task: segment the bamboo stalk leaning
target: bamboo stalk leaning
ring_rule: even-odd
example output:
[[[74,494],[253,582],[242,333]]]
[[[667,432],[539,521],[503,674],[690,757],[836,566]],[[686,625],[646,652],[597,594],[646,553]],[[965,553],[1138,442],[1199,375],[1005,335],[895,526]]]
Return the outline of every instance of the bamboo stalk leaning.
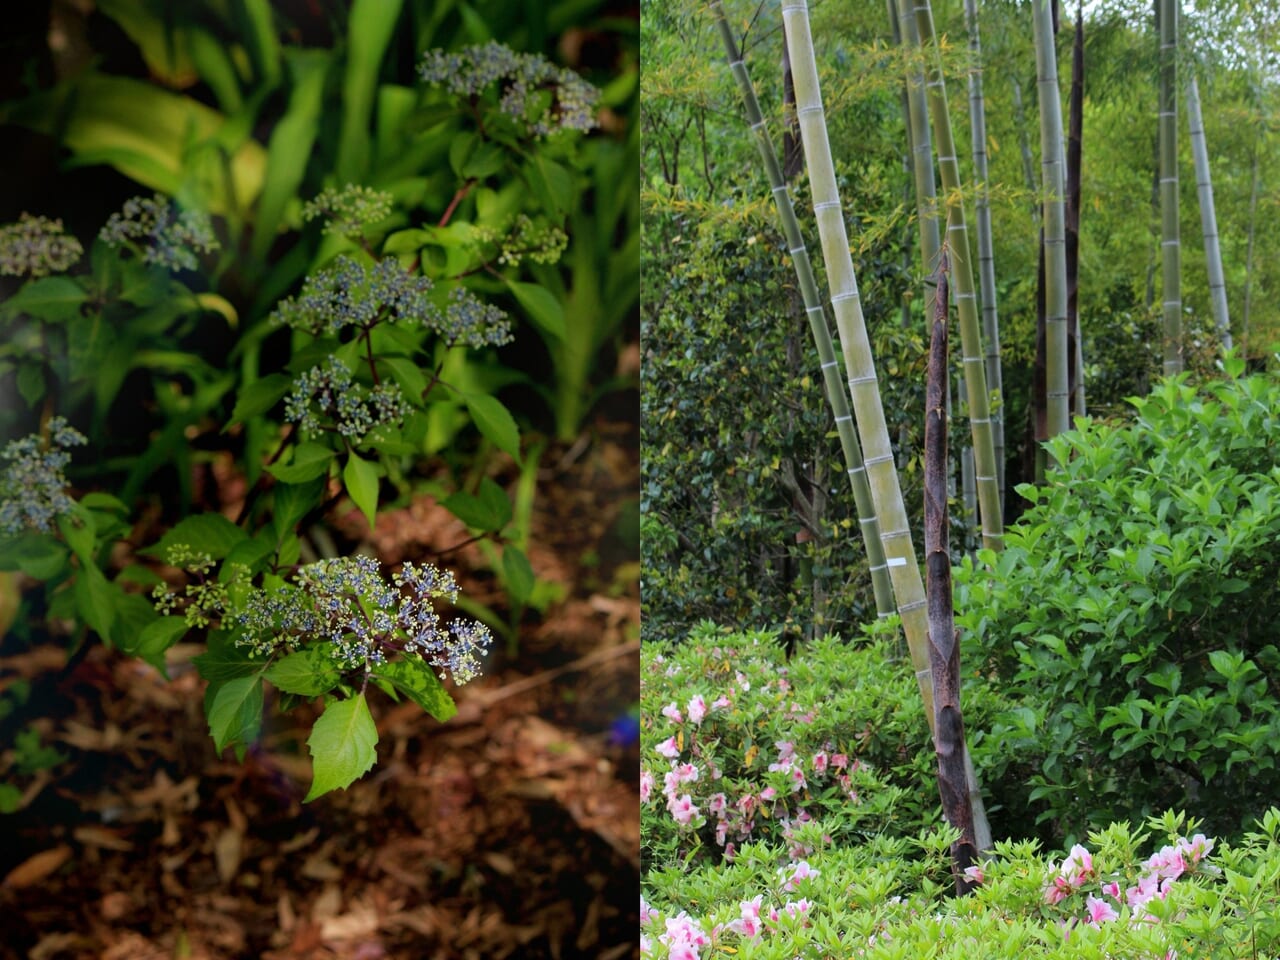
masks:
[[[783,0],[782,7],[796,86],[798,110],[817,223],[856,420],[894,594],[931,728],[933,724],[933,694],[928,652],[928,627],[924,586],[914,548],[892,450],[842,212],[827,133],[806,0]],[[966,749],[964,754],[980,849],[989,848],[991,841],[981,797]]]
[[[1004,541],[1000,489],[998,485],[995,450],[988,388],[960,174],[950,118],[940,52],[937,46],[929,0],[915,0],[915,17],[920,45],[934,47],[926,85],[933,135],[945,198],[947,237],[961,337],[961,357],[975,460],[976,478],[983,545],[992,550],[1002,550]],[[899,0],[903,5],[914,0]]]
[[[748,124],[760,153],[793,262],[811,330],[820,360],[826,393],[833,413],[869,561],[877,613],[882,617],[894,612],[893,593],[862,453],[828,327],[819,290],[787,186],[758,103],[753,84],[719,0],[713,0],[709,5],[724,43],[728,63],[743,99]]]
[[[1217,332],[1224,349],[1229,352],[1233,347],[1212,183],[1197,80],[1193,73],[1188,80],[1186,88],[1186,103],[1189,133],[1195,170],[1211,302]]]

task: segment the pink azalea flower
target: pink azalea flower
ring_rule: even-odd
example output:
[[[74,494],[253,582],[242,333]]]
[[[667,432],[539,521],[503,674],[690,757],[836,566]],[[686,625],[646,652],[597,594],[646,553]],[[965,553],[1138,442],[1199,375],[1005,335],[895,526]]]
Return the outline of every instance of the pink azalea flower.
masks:
[[[794,869],[790,876],[783,885],[786,890],[795,890],[799,881],[810,878],[820,876],[820,871],[811,868],[807,861],[802,860],[793,865]],[[779,872],[785,873],[787,868],[780,868]]]
[[[707,706],[705,700],[702,695],[695,695],[689,702],[687,708],[690,721],[699,726],[707,713]]]
[[[677,822],[682,825],[687,825],[700,814],[698,809],[693,803],[689,794],[685,794],[669,801],[668,808]]]
[[[726,695],[720,695],[711,705],[711,709],[724,709],[731,706],[731,701]]]
[[[1182,838],[1178,840],[1177,847],[1185,858],[1189,858],[1192,864],[1198,863],[1208,855],[1214,846],[1215,840],[1207,839],[1201,832],[1190,839]]]
[[[677,705],[674,702],[667,705],[662,708],[662,714],[676,723],[683,723],[683,716]]]
[[[833,769],[842,770],[848,766],[849,758],[843,754],[838,753],[831,756],[830,763]]]
[[[812,764],[815,772],[821,775],[826,772],[828,765],[829,759],[825,751],[818,751],[812,758]]]
[[[973,865],[966,868],[963,872],[966,879],[975,884],[981,884],[985,881],[985,876],[981,865]]]
[[[1139,880],[1138,885],[1127,890],[1125,896],[1126,901],[1130,908],[1135,910],[1141,907],[1158,894],[1159,874],[1152,873],[1144,876]]]
[[[1086,908],[1089,914],[1089,923],[1097,928],[1103,922],[1111,921],[1117,919],[1118,915],[1114,908],[1106,901],[1090,895],[1086,901]]]
[[[798,766],[792,768],[789,774],[792,784],[792,792],[798,792],[807,787],[807,782],[803,770]]]
[[[692,782],[698,780],[699,776],[699,771],[695,764],[690,763],[677,765],[674,769],[677,782]]]
[[[655,778],[650,771],[645,770],[641,772],[640,785],[640,798],[642,803],[647,803],[650,799],[655,782]]]
[[[778,763],[784,763],[790,759],[794,754],[794,744],[789,741],[777,741],[775,744],[779,751]]]
[[[766,787],[761,790],[760,797],[761,801],[770,801],[777,795],[777,791],[772,787]]]
[[[640,938],[640,952],[642,956],[652,954],[652,944],[647,934],[641,933]]]
[[[710,813],[718,817],[723,818],[727,808],[727,797],[722,793],[716,793],[711,796],[708,803],[708,808]]]
[[[1102,885],[1102,892],[1120,902],[1124,902],[1123,901],[1120,885],[1117,881],[1113,881],[1106,884]]]
[[[657,918],[658,912],[649,905],[642,895],[640,899],[640,921],[641,925],[647,925],[653,922]]]
[[[738,671],[735,671],[735,679],[738,684],[740,689],[744,692],[750,692],[751,686],[745,675]]]
[[[784,911],[793,918],[807,913],[811,907],[811,903],[806,898],[802,898],[796,901],[788,901],[784,906]]]
[[[680,750],[677,744],[677,738],[674,736],[659,744],[655,749],[657,753],[669,759],[673,759],[679,756]]]
[[[1068,857],[1062,865],[1062,873],[1066,876],[1073,887],[1081,887],[1093,873],[1093,864],[1091,855],[1087,849],[1081,845],[1077,844],[1072,847]]]
[[[761,935],[760,912],[762,895],[757,895],[754,899],[740,902],[741,920],[736,922],[740,924],[739,932],[746,936],[754,939]]]

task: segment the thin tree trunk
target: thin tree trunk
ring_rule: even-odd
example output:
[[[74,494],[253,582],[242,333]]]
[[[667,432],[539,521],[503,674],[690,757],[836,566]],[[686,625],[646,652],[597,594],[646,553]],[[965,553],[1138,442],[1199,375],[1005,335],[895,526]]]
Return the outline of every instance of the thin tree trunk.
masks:
[[[805,0],[783,0],[782,12],[787,24],[802,132],[816,218],[860,437],[866,454],[866,465],[895,597],[931,728],[935,722],[928,642],[927,603],[893,455],[841,207],[825,121]],[[992,841],[981,796],[966,748],[962,748],[979,847],[988,848]]]
[[[1211,301],[1217,333],[1225,351],[1233,349],[1224,277],[1208,155],[1196,77],[1192,74],[1189,78],[1186,89],[1186,101],[1189,131],[1196,174],[1197,188]]]
[[[1162,232],[1161,248],[1162,252],[1163,372],[1167,376],[1181,372],[1183,368],[1181,278],[1179,211],[1179,182],[1177,164],[1176,62],[1178,38],[1178,12],[1176,0],[1160,0],[1159,164]]]
[[[818,288],[785,180],[759,107],[754,88],[719,0],[710,4],[723,40],[729,65],[742,95],[749,125],[762,159],[796,272],[811,332],[818,352],[828,400],[831,406],[851,485],[869,564],[878,616],[889,616],[895,609],[893,592],[862,449],[858,440]]]
[[[976,478],[983,545],[990,550],[1002,550],[1004,542],[1002,513],[988,391],[961,180],[949,112],[941,57],[937,44],[929,0],[916,0],[915,11],[920,43],[934,47],[927,88],[932,126],[942,184],[946,195],[948,257],[953,275],[961,338],[962,365],[976,469]]]
[[[964,895],[975,886],[963,871],[975,863],[978,853],[971,802],[966,786],[964,725],[960,701],[960,647],[953,619],[947,487],[947,419],[944,402],[948,379],[948,319],[946,257],[945,251],[939,272],[930,343],[926,390],[925,456],[924,479],[925,498],[924,511],[930,657],[934,694],[934,737],[938,768],[938,782],[943,813],[948,823],[962,833],[952,846],[952,868],[957,894]]]
[[[968,85],[970,108],[971,142],[975,176],[977,180],[976,219],[985,370],[992,403],[991,419],[997,482],[1003,508],[1005,489],[1005,439],[1003,386],[990,202],[986,124],[981,61],[981,48],[977,4],[976,0],[965,0],[965,11],[971,57]]]
[[[1061,105],[1055,48],[1048,0],[1033,0],[1033,8],[1040,108],[1041,160],[1043,181],[1045,274],[1045,353],[1047,434],[1050,438],[1069,429],[1068,372],[1070,361],[1068,342],[1063,160]]]

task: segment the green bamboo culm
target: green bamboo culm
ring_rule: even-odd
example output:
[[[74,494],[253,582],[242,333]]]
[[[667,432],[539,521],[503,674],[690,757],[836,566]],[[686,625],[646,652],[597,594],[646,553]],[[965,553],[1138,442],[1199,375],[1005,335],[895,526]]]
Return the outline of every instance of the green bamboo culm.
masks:
[[[915,553],[885,417],[841,207],[825,121],[806,2],[802,0],[783,0],[782,8],[797,97],[797,108],[819,234],[858,430],[896,602],[931,731],[935,722],[928,640],[928,621],[923,581]],[[991,846],[991,835],[975,773],[966,747],[964,759],[980,850]]]
[[[932,139],[925,89],[925,77],[922,69],[916,64],[909,64],[906,75],[908,109],[906,118],[909,125],[912,156],[912,168],[916,194],[917,216],[921,253],[926,273],[931,273],[937,266],[941,244]],[[904,50],[913,52],[918,49],[918,33],[910,0],[896,0],[900,39]]]
[[[951,265],[960,332],[963,376],[969,412],[983,547],[1002,550],[1004,541],[1000,490],[998,482],[988,386],[959,168],[950,118],[940,51],[937,45],[929,0],[916,0],[914,7],[917,30],[921,47],[933,47],[933,54],[926,86],[939,171],[944,191],[947,216],[947,250]]]
[[[1047,435],[1052,438],[1070,428],[1068,335],[1064,192],[1065,186],[1062,114],[1050,0],[1032,0],[1040,111],[1042,184],[1045,261],[1045,294]]]
[[[824,311],[821,296],[786,183],[757,100],[753,85],[720,1],[714,0],[709,4],[724,44],[728,63],[742,96],[748,123],[760,153],[794,266],[814,341],[820,359],[826,394],[832,410],[852,489],[869,563],[877,612],[882,617],[894,612],[893,593],[863,458]]]
[[[1178,195],[1176,85],[1179,10],[1176,0],[1159,0],[1160,62],[1159,105],[1159,186],[1162,234],[1163,373],[1168,377],[1183,370],[1180,233]]]
[[[997,482],[1002,504],[1005,487],[1005,440],[1003,416],[1003,385],[994,261],[994,250],[990,203],[987,141],[977,0],[965,0],[965,17],[969,38],[970,62],[968,82],[971,134],[971,149],[977,186],[975,208],[978,245],[979,280],[985,367],[988,388],[992,399],[992,430]]]
[[[1189,133],[1195,169],[1211,302],[1217,333],[1225,351],[1230,351],[1233,347],[1212,184],[1197,81],[1193,73],[1189,78],[1186,88],[1186,103]]]

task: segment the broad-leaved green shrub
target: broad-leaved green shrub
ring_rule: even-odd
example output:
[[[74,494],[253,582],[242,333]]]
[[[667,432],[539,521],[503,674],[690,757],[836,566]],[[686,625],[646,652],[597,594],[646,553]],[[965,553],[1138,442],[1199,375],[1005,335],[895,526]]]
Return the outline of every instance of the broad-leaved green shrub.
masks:
[[[964,564],[955,577],[957,621],[964,634],[967,672],[981,675],[966,691],[969,703],[995,690],[1015,704],[997,714],[990,727],[967,725],[991,797],[1016,818],[1050,820],[1058,832],[1071,836],[1112,820],[1138,817],[1168,806],[1183,806],[1217,831],[1233,832],[1272,803],[1280,786],[1280,691],[1277,687],[1280,553],[1280,463],[1275,440],[1280,424],[1280,382],[1268,375],[1242,376],[1233,362],[1230,377],[1195,388],[1181,378],[1164,381],[1146,398],[1132,400],[1137,419],[1121,425],[1084,421],[1049,443],[1056,466],[1043,488],[1019,488],[1033,504],[1006,533],[1006,551]]]

